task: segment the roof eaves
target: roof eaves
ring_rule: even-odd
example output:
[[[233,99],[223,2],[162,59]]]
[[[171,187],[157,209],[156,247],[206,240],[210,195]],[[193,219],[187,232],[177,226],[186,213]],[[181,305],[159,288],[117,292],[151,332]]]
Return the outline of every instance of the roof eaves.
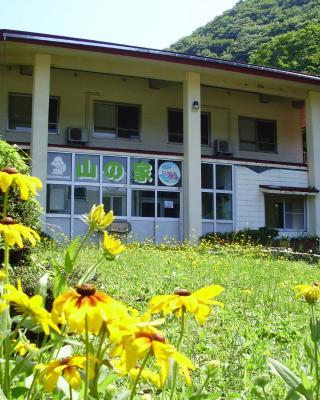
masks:
[[[278,79],[296,81],[311,84],[320,85],[320,76],[316,76],[297,72],[281,70],[279,69],[242,63],[224,60],[174,52],[165,50],[160,50],[134,46],[98,41],[45,34],[41,34],[29,32],[9,30],[0,30],[0,41],[13,41],[33,43],[52,46],[101,52],[112,54],[151,59],[161,61],[178,63],[202,67],[212,68],[236,72],[262,76]]]

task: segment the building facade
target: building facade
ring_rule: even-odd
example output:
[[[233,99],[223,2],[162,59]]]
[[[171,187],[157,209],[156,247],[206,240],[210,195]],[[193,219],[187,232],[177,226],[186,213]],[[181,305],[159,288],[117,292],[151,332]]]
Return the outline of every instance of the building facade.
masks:
[[[32,173],[47,183],[39,198],[45,211],[44,226],[49,234],[58,235],[59,231],[71,237],[83,233],[86,228],[80,217],[89,210],[93,204],[104,203],[106,209],[113,209],[118,220],[128,221],[132,227],[132,238],[140,240],[151,239],[158,243],[169,237],[178,240],[195,238],[204,233],[215,231],[222,232],[267,226],[289,235],[320,234],[320,84],[319,77],[284,71],[168,52],[85,40],[24,32],[3,30],[0,34],[0,131],[3,138],[31,152]],[[306,114],[306,129],[302,129],[301,110]]]

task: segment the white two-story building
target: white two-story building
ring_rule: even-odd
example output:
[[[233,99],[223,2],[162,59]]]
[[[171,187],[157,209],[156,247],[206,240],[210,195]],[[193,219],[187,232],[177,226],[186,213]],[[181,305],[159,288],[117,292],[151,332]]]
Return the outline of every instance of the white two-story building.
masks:
[[[106,209],[113,209],[118,219],[131,223],[133,238],[140,240],[150,238],[160,243],[165,236],[181,240],[212,231],[229,231],[267,226],[292,235],[320,234],[320,97],[320,77],[280,70],[170,52],[88,40],[16,31],[0,30],[0,135],[6,140],[31,151],[32,173],[47,183],[39,198],[45,212],[46,228],[55,226],[71,237],[84,232],[85,226],[80,217],[94,205],[103,202]],[[302,109],[306,116],[306,136],[301,123]]]

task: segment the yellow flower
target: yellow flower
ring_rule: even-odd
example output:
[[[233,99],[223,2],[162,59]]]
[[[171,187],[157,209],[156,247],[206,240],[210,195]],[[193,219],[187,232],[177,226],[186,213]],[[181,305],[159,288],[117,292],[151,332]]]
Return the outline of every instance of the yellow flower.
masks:
[[[38,350],[37,346],[34,343],[19,341],[17,345],[16,345],[14,349],[21,357],[25,356],[28,352],[32,352]]]
[[[140,376],[144,381],[150,383],[159,388],[161,387],[160,382],[160,377],[158,373],[152,371],[147,369],[143,369]],[[137,375],[139,374],[140,368],[141,367],[137,368],[134,368],[129,371],[129,374],[133,380],[136,379]]]
[[[49,336],[50,328],[59,333],[59,329],[53,321],[52,321],[50,313],[44,308],[42,307],[43,303],[43,298],[39,295],[35,295],[30,298],[22,291],[21,283],[19,279],[18,284],[18,288],[8,284],[4,286],[5,290],[5,294],[3,296],[4,299],[7,300],[13,304],[17,312],[22,315],[23,319],[29,317],[41,326],[45,334]]]
[[[53,304],[52,313],[53,320],[68,325],[70,330],[80,334],[85,332],[86,318],[89,332],[97,335],[104,324],[108,321],[114,319],[120,319],[128,314],[124,305],[118,302],[111,297],[104,293],[97,291],[95,287],[88,284],[77,286],[76,290],[72,289],[62,294],[56,298]]]
[[[3,269],[0,269],[0,281],[4,280],[6,278],[6,274]]]
[[[20,196],[21,200],[27,200],[30,192],[34,197],[36,194],[38,189],[42,189],[42,183],[38,178],[27,175],[22,174],[17,172],[16,168],[8,167],[0,170],[0,188],[3,193],[7,192],[7,191],[11,186],[20,190]]]
[[[195,315],[196,319],[199,324],[203,324],[212,313],[211,305],[217,305],[223,308],[223,303],[213,300],[212,299],[220,294],[224,291],[224,288],[218,285],[212,285],[198,290],[193,293],[185,289],[176,290],[173,295],[160,295],[153,297],[149,303],[149,309],[151,314],[163,312],[163,314],[176,313],[181,316],[182,309],[190,313]]]
[[[315,282],[310,285],[304,284],[303,284],[295,286],[294,289],[298,292],[296,295],[297,298],[303,298],[310,304],[315,304],[320,298],[320,282]]]
[[[247,296],[251,296],[253,292],[253,290],[251,289],[244,289],[243,291]]]
[[[113,211],[110,211],[106,214],[104,210],[104,206],[105,205],[101,204],[99,206],[93,205],[89,213],[84,216],[83,219],[92,229],[97,230],[97,231],[102,230],[109,226],[114,220]]]
[[[4,238],[5,242],[12,248],[16,243],[20,248],[23,248],[23,239],[28,240],[34,247],[38,240],[40,242],[40,237],[37,232],[30,228],[23,225],[17,223],[13,218],[9,217],[4,217],[6,218],[0,220],[0,233]]]
[[[106,232],[104,232],[103,249],[105,253],[113,257],[114,257],[125,251],[125,247],[122,245],[120,240],[116,239],[111,236]]]
[[[44,383],[44,388],[47,392],[51,392],[55,389],[58,380],[60,376],[64,377],[72,388],[76,390],[80,389],[81,385],[81,379],[80,375],[79,370],[84,370],[86,363],[86,357],[82,356],[72,356],[64,359],[52,361],[47,364],[40,364],[35,367],[35,369],[40,371],[40,378]],[[89,363],[89,379],[92,379],[94,375],[93,364]]]
[[[170,344],[166,342],[164,336],[158,333],[150,333],[142,330],[125,342],[123,352],[122,352],[119,366],[129,372],[136,367],[138,361],[144,359],[149,352],[155,358],[156,362],[160,369],[159,380],[159,386],[163,387],[169,374],[173,360],[177,362],[179,368],[179,372],[183,375],[187,384],[191,384],[189,373],[189,369],[194,370],[195,368],[190,359],[178,351]]]

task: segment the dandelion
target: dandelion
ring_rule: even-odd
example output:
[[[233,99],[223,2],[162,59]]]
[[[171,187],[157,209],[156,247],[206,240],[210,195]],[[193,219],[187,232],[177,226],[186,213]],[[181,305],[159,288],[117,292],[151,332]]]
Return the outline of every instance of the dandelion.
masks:
[[[224,288],[218,285],[212,285],[198,290],[192,293],[185,289],[176,290],[173,295],[160,295],[153,297],[149,303],[149,310],[151,314],[163,312],[164,315],[171,313],[177,313],[177,315],[181,315],[182,309],[190,313],[195,315],[196,319],[199,324],[203,324],[212,313],[211,305],[215,305],[223,307],[223,303],[211,299],[216,297],[224,291]]]
[[[8,284],[4,286],[6,292],[3,296],[4,299],[12,303],[17,313],[21,314],[23,319],[29,317],[41,326],[45,334],[49,336],[50,328],[59,333],[59,329],[56,324],[52,321],[50,313],[43,307],[43,298],[39,295],[35,295],[30,298],[22,291],[21,283],[18,279],[18,288]]]
[[[27,200],[30,192],[34,197],[36,194],[38,189],[42,189],[42,184],[40,180],[36,177],[25,175],[18,173],[17,169],[13,167],[8,167],[0,170],[0,188],[3,193],[6,193],[10,187],[17,188],[20,192],[20,196],[21,200]]]
[[[116,239],[111,236],[106,232],[104,232],[103,249],[106,254],[111,256],[114,257],[125,251],[125,246],[122,245],[120,240]]]
[[[35,367],[36,370],[40,371],[40,378],[44,384],[44,388],[47,392],[51,392],[55,389],[58,380],[61,376],[65,378],[71,387],[75,390],[80,389],[81,385],[81,378],[79,370],[85,370],[86,361],[86,357],[82,356],[72,356],[64,359],[52,361],[47,364],[40,364]],[[91,364],[89,362],[89,379],[92,379],[94,375],[94,371],[92,366],[90,367]]]
[[[320,298],[320,282],[313,282],[311,285],[305,284],[298,285],[294,287],[294,290],[297,291],[296,297],[299,298],[303,298],[310,304],[315,304]]]
[[[21,248],[23,248],[23,240],[28,240],[34,247],[38,240],[40,242],[40,237],[37,232],[30,228],[23,225],[17,223],[12,217],[6,217],[0,220],[0,233],[4,238],[5,242],[11,247],[17,245]]]
[[[124,305],[118,302],[108,295],[104,293],[97,291],[93,285],[85,284],[76,287],[76,290],[72,289],[62,294],[55,299],[52,310],[52,316],[54,321],[62,323],[66,323],[71,331],[81,334],[85,331],[87,321],[88,330],[89,332],[97,335],[102,327],[107,321],[115,319],[120,319],[128,314]]]
[[[114,221],[114,217],[112,209],[111,211],[110,211],[106,214],[104,210],[104,206],[105,205],[101,204],[97,206],[93,205],[89,213],[83,217],[83,219],[91,228],[92,229],[98,231],[102,230],[106,228]]]

